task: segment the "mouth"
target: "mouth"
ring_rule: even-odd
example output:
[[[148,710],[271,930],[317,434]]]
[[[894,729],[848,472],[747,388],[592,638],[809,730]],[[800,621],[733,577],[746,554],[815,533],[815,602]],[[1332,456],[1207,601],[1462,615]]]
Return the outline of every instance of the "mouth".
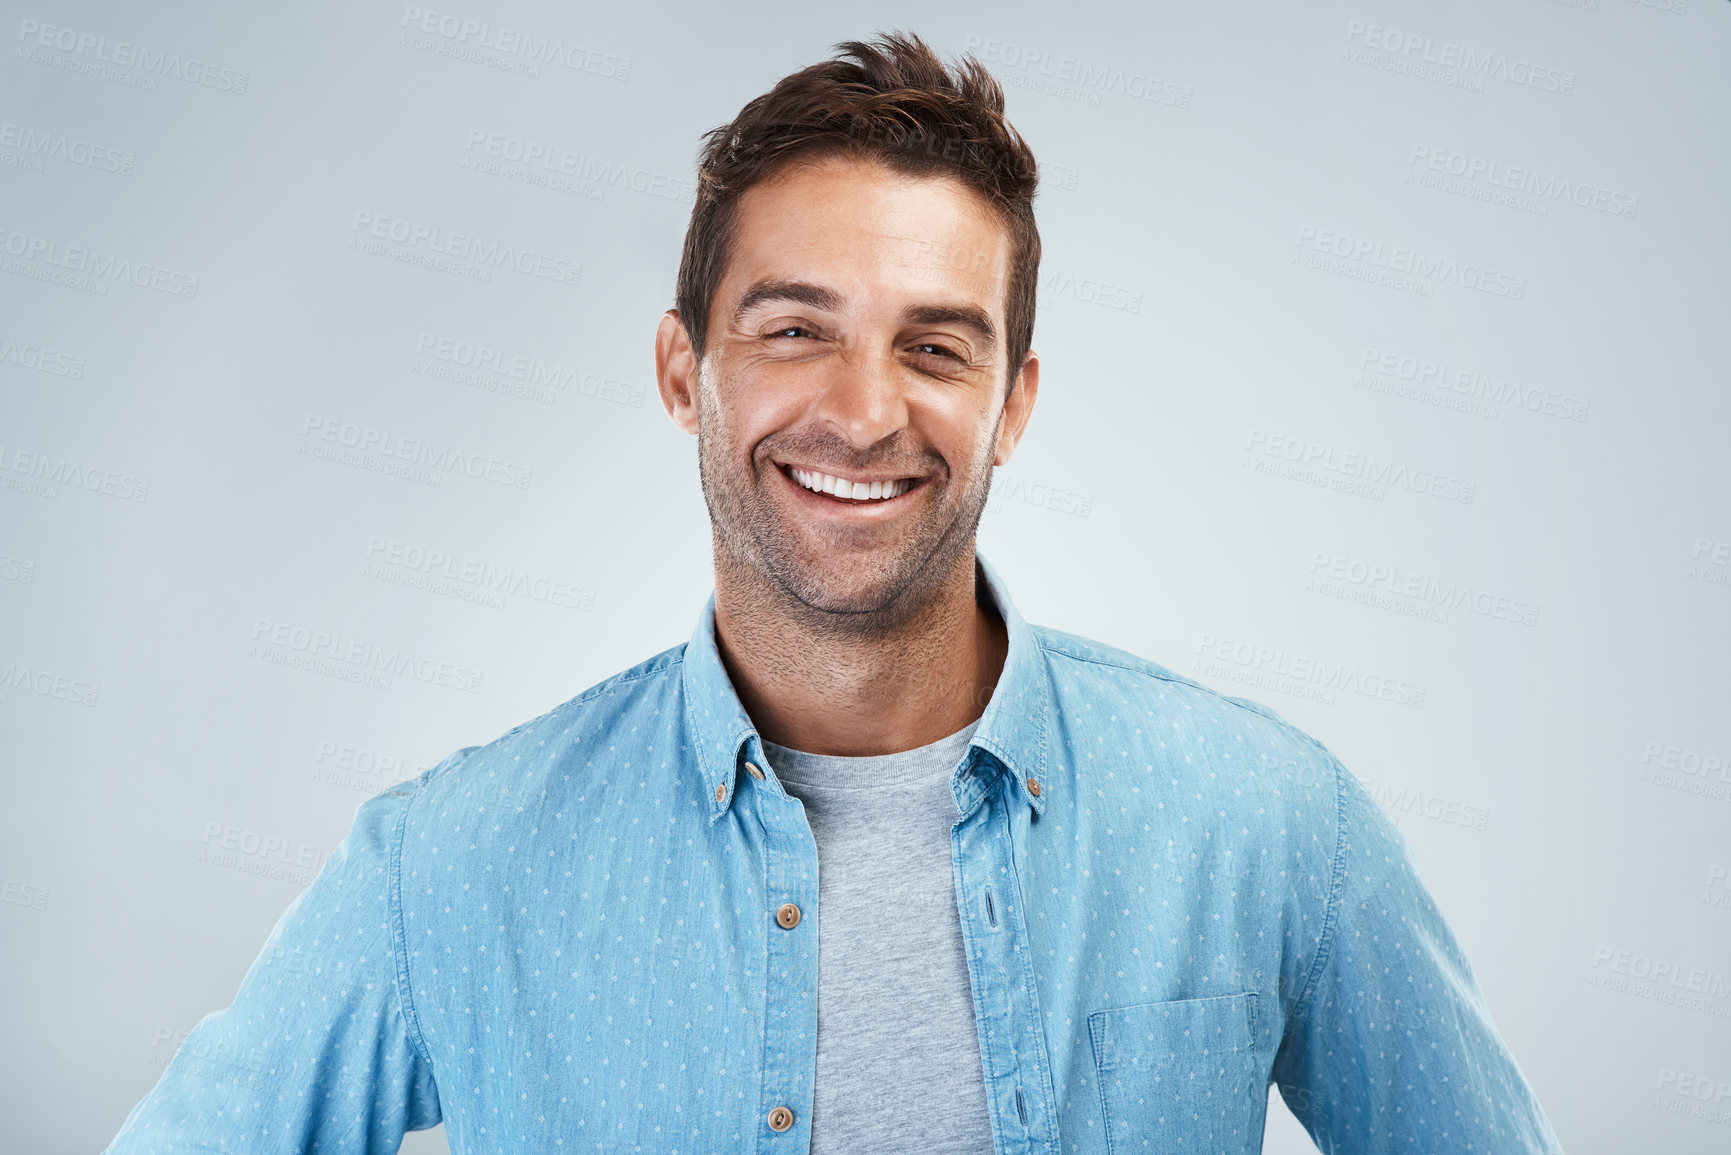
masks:
[[[883,506],[898,503],[901,498],[924,485],[927,477],[861,478],[827,474],[818,470],[777,462],[777,468],[797,487],[813,498],[832,504],[859,506]]]

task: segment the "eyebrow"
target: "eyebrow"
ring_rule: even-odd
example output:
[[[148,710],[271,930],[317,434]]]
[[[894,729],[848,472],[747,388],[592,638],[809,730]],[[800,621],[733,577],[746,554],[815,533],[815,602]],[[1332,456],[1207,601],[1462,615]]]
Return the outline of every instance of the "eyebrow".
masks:
[[[832,290],[813,283],[793,280],[770,279],[753,284],[740,298],[732,314],[736,323],[757,307],[774,302],[786,302],[830,312],[840,312],[843,303],[841,296]],[[997,331],[986,311],[973,306],[928,304],[909,306],[902,314],[902,323],[913,325],[937,325],[956,324],[971,329],[985,348],[981,351],[989,355],[996,345]]]
[[[917,325],[960,325],[973,330],[982,347],[981,352],[984,356],[990,356],[996,347],[997,334],[989,316],[982,310],[973,306],[941,305],[919,305],[904,310],[903,319],[905,323]]]
[[[831,290],[809,282],[772,279],[757,282],[742,295],[733,311],[736,322],[754,309],[767,303],[783,301],[831,312],[840,311],[842,303],[840,295]]]

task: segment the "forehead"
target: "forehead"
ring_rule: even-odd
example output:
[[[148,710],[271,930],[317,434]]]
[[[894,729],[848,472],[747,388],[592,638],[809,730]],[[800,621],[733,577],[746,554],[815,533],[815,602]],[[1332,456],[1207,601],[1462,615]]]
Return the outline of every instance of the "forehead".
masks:
[[[807,280],[831,286],[847,298],[893,297],[899,305],[908,299],[963,296],[999,317],[1006,298],[1011,255],[1008,227],[986,198],[952,175],[907,175],[874,161],[840,157],[795,161],[747,190],[739,203],[729,261],[718,297],[735,297],[748,286],[769,278]]]

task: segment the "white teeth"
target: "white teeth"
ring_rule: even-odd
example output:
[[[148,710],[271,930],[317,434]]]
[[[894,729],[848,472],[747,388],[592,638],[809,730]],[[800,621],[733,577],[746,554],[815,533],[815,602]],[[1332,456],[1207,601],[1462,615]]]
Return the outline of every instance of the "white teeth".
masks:
[[[802,487],[812,490],[831,494],[844,499],[858,501],[883,500],[899,496],[913,486],[913,479],[902,479],[886,482],[855,482],[812,471],[795,468],[790,468],[789,472]]]

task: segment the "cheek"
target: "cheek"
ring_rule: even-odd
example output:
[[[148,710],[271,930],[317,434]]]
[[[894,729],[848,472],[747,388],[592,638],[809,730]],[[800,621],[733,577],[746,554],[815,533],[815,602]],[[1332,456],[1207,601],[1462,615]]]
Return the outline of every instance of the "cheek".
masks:
[[[732,368],[710,396],[725,414],[725,424],[744,438],[758,439],[795,422],[808,404],[812,391],[809,379],[787,372],[785,366],[755,364]]]
[[[725,446],[730,457],[736,448],[753,446],[762,436],[765,400],[760,390],[754,389],[751,382],[731,378],[721,385],[712,380],[705,383],[701,420],[704,432],[717,447]]]
[[[935,420],[924,425],[925,440],[948,464],[954,477],[990,470],[996,455],[996,421],[972,407],[957,406],[943,414],[941,420]]]

